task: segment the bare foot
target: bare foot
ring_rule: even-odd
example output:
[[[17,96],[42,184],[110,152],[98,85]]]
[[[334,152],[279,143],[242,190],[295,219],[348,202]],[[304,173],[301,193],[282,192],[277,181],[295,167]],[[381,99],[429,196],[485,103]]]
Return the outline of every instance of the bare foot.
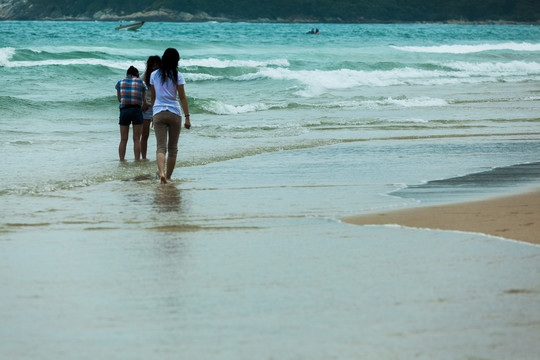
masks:
[[[167,181],[164,175],[161,175],[160,179],[161,183],[162,184],[166,184],[167,182]]]

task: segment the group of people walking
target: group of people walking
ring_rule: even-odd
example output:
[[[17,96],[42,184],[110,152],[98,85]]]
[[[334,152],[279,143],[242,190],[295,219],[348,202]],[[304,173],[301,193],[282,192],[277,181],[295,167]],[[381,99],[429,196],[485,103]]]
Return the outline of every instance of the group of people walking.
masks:
[[[185,118],[183,126],[187,129],[191,128],[189,109],[184,87],[185,80],[182,74],[178,71],[179,53],[175,48],[167,48],[161,58],[157,56],[150,56],[147,60],[145,72],[139,77],[138,69],[132,66],[127,71],[126,77],[116,84],[117,96],[120,103],[120,112],[119,121],[121,138],[119,148],[120,161],[124,161],[129,134],[129,126],[133,124],[133,137],[135,160],[146,159],[148,141],[151,123],[153,123],[157,146],[156,159],[161,183],[166,183],[171,177],[175,167],[178,150],[178,142],[182,121],[182,110]]]

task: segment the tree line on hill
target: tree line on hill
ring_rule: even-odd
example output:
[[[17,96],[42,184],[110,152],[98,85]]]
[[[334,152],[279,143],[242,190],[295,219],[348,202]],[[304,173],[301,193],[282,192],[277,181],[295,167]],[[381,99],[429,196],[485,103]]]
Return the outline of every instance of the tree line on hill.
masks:
[[[457,20],[473,22],[484,21],[501,21],[538,23],[540,19],[540,0],[361,0],[128,0],[27,0],[33,12],[49,18],[60,17],[91,17],[96,13],[106,11],[120,16],[135,13],[142,13],[154,10],[164,9],[191,14],[204,13],[212,17],[229,19],[233,21],[244,21],[266,19],[273,21],[288,21],[305,20],[327,22],[440,22],[451,20]]]

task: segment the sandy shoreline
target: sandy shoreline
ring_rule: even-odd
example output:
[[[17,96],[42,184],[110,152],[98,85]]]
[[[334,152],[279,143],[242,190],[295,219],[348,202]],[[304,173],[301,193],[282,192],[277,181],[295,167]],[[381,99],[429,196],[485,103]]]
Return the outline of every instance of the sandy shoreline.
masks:
[[[356,216],[341,219],[345,222],[358,225],[369,225],[396,224],[411,227],[476,232],[540,245],[540,189],[530,192],[520,194],[494,198],[480,201],[458,203],[454,204],[407,209],[389,212]]]

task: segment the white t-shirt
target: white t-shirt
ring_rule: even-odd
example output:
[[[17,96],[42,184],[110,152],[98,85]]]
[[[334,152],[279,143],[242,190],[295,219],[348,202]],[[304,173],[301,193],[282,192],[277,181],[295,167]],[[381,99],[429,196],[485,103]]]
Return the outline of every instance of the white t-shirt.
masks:
[[[160,72],[160,70],[157,70],[151,73],[150,84],[154,86],[156,96],[153,108],[153,114],[154,116],[159,113],[167,110],[180,116],[182,116],[180,105],[178,99],[177,85],[184,85],[185,81],[183,76],[179,71],[177,84],[174,84],[172,80],[168,78],[165,83],[162,83]]]

